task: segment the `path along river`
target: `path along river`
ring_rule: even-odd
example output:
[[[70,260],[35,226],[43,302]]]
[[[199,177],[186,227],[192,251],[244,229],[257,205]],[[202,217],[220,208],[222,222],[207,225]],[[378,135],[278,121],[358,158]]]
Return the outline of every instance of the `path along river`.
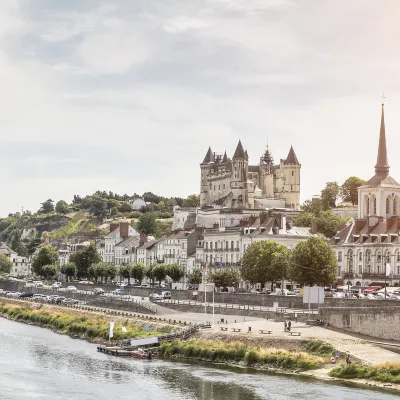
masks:
[[[96,351],[96,346],[89,343],[53,333],[49,330],[10,321],[0,318],[0,400],[7,400],[126,400],[130,399],[139,400],[223,400],[300,399],[382,400],[400,398],[392,394],[330,384],[322,382],[273,374],[257,373],[253,371],[221,366],[214,367],[209,364],[173,362],[158,360],[144,360],[122,359],[104,355]]]

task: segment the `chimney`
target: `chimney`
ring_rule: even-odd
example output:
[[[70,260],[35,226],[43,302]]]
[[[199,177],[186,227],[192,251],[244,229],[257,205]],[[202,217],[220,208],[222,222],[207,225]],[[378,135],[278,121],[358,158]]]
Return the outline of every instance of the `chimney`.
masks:
[[[121,238],[127,238],[129,235],[129,223],[125,222],[121,222],[119,226],[120,228],[120,234]]]
[[[356,220],[355,221],[355,233],[359,233],[366,225],[367,222],[366,219],[358,219]]]
[[[117,228],[118,230],[119,224],[117,223],[111,223],[110,226],[110,233],[116,230]]]

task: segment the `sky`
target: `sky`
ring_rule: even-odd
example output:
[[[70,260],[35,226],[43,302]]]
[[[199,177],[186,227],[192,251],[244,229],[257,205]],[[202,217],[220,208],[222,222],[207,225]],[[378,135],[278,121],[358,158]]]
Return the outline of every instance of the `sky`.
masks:
[[[328,180],[342,182],[352,174],[368,180],[374,173],[380,122],[381,97],[384,92],[389,162],[392,176],[400,181],[400,159],[397,155],[400,142],[400,37],[400,3],[396,0],[352,0],[345,3],[331,0],[112,0],[0,0],[0,216],[25,209],[35,212],[46,199],[71,201],[74,194],[86,195],[101,190],[130,194],[151,191],[160,195],[185,197],[199,191],[200,165],[209,147],[232,156],[240,138],[252,164],[258,163],[267,141],[275,161],[285,158],[292,144],[301,163],[301,201],[318,194]]]

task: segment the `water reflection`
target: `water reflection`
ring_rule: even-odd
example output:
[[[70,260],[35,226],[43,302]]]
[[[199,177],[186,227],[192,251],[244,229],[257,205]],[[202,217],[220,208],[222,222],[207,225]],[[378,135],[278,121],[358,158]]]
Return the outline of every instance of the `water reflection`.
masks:
[[[321,399],[382,400],[398,398],[390,394],[327,384],[305,379],[300,380],[278,375],[272,375],[222,366],[211,367],[207,364],[194,363],[167,362],[160,360],[139,360],[116,358],[96,352],[96,346],[85,342],[54,334],[50,331],[5,320],[0,318],[0,343],[2,352],[0,359],[0,400],[36,399],[51,400],[58,398],[65,400],[125,400],[129,399],[142,400],[219,400],[308,399],[312,398]]]

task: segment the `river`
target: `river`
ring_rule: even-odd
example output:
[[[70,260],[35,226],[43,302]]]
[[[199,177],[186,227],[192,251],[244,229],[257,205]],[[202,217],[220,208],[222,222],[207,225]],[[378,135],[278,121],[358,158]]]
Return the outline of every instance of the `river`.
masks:
[[[382,400],[399,398],[391,394],[331,384],[307,379],[301,379],[274,374],[260,373],[222,366],[212,367],[207,364],[193,363],[170,362],[159,360],[143,360],[123,359],[105,355],[96,351],[96,346],[83,341],[72,339],[66,336],[55,334],[49,330],[7,320],[0,318],[0,400],[55,400],[162,400],[252,400],[271,399],[275,400],[292,399],[321,399]]]

